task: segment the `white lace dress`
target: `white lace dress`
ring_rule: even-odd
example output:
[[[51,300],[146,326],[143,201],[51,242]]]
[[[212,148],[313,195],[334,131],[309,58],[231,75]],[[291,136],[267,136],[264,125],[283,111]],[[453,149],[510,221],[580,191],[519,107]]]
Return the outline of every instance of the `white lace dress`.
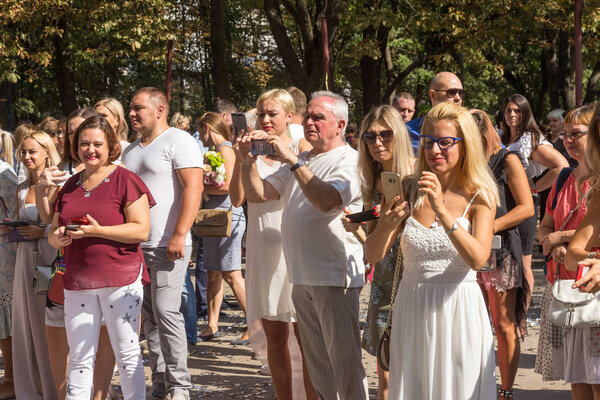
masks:
[[[407,221],[401,240],[401,247],[404,258],[404,273],[395,298],[391,335],[391,349],[389,399],[431,400],[444,399],[496,399],[495,363],[492,332],[483,298],[476,280],[476,273],[467,266],[458,253],[442,226],[436,224],[427,229],[411,216]],[[470,223],[465,217],[468,208],[457,221],[465,230],[470,231]]]

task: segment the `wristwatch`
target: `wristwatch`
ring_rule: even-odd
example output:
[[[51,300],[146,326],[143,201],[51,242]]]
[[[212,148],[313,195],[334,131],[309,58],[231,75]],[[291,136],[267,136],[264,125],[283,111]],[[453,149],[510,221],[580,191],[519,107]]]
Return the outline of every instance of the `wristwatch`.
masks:
[[[299,159],[298,158],[298,162],[292,166],[290,167],[290,171],[293,172],[299,168],[306,165],[304,161],[305,160]]]
[[[455,221],[450,228],[445,231],[445,233],[449,235],[450,234],[455,231],[459,228],[459,225],[457,221]]]

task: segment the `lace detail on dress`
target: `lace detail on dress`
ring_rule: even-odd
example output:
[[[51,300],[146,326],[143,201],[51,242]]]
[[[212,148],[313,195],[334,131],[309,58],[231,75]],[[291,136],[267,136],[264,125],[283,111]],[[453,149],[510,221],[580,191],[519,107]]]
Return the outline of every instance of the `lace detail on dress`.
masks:
[[[1,296],[0,297],[0,306],[11,305],[13,301],[13,295],[12,293]]]

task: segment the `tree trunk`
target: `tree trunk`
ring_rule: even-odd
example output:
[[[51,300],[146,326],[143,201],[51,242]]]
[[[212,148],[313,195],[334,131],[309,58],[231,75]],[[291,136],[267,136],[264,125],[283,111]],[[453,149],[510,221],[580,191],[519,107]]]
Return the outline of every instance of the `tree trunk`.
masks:
[[[230,99],[231,95],[230,84],[230,80],[227,63],[227,59],[225,7],[225,1],[221,0],[210,0],[210,25],[211,33],[210,40],[212,59],[212,73],[215,86],[215,96],[222,99]]]
[[[62,31],[62,35],[57,34],[54,38],[55,56],[55,65],[58,88],[62,112],[64,116],[68,116],[72,111],[78,108],[78,106],[75,94],[74,81],[74,76],[73,72],[68,64],[68,55],[66,51],[66,46],[64,40],[67,34],[67,25],[65,20],[62,17],[58,22],[58,26]]]
[[[584,100],[584,104],[593,103],[598,96],[599,90],[598,85],[600,81],[600,61],[595,64],[595,65],[591,75],[586,86],[586,91]]]
[[[360,71],[363,93],[362,98],[363,114],[367,113],[374,107],[380,104],[380,80],[381,58],[376,59],[365,54],[360,61]],[[370,26],[363,31],[363,42],[369,42],[374,40],[375,36],[375,31],[374,27]]]

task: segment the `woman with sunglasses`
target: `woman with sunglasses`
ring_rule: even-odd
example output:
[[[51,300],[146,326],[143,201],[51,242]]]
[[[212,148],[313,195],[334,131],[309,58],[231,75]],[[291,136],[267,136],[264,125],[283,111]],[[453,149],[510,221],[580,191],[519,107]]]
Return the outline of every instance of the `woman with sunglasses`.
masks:
[[[536,231],[537,221],[538,193],[552,186],[562,168],[568,167],[568,163],[562,155],[553,148],[552,144],[545,139],[533,117],[530,105],[527,99],[518,93],[505,98],[503,109],[507,130],[502,133],[502,142],[508,149],[520,155],[530,182],[531,192],[533,197],[535,214],[519,225],[523,255],[523,265],[526,280],[530,289],[534,288],[534,281],[531,266],[533,243]],[[531,291],[528,295],[527,306],[531,297]],[[549,170],[546,174],[542,175],[547,169]]]
[[[396,172],[403,178],[411,174],[414,167],[414,159],[412,147],[406,128],[398,111],[393,106],[385,105],[374,109],[365,117],[361,124],[358,143],[359,161],[359,172],[362,182],[362,196],[365,209],[377,208],[381,205],[383,191],[381,176],[382,172]],[[364,331],[362,343],[362,347],[371,355],[376,356],[380,340],[384,330],[390,309],[392,285],[396,264],[399,242],[399,236],[385,257],[375,265],[371,287],[367,318],[367,326]],[[387,399],[389,380],[389,373],[378,367],[378,400],[383,400]],[[342,222],[348,232],[358,232],[362,224],[353,222],[348,217],[343,217]],[[377,221],[368,221],[367,226],[367,233],[372,232],[375,228]]]
[[[492,271],[479,272],[477,278],[483,290],[492,316],[492,320],[498,343],[498,362],[501,378],[500,399],[512,398],[513,394],[512,390],[518,367],[520,355],[520,344],[517,333],[517,327],[526,317],[526,296],[528,292],[527,283],[523,275],[521,243],[517,226],[526,219],[534,214],[532,198],[529,194],[529,185],[525,171],[518,155],[500,146],[500,138],[486,113],[479,110],[470,110],[472,115],[478,126],[481,134],[486,159],[498,186],[500,201],[497,208],[493,232],[501,238],[501,248],[494,251],[495,258],[490,259]]]
[[[565,239],[552,250],[554,265],[564,263],[565,268],[560,270],[559,279],[573,279],[577,276],[578,263],[583,261],[583,265],[589,265],[593,259],[600,259],[600,199],[599,191],[600,175],[600,105],[593,112],[593,106],[585,106],[570,112],[565,118],[565,131],[563,141],[570,156],[576,159],[580,166],[574,169],[563,190],[559,191],[555,216],[562,217],[580,203],[579,209],[571,218],[564,231]],[[583,327],[581,328],[565,328],[561,336],[564,352],[558,356],[558,360],[564,360],[564,381],[571,383],[573,400],[593,399],[600,400],[600,327]],[[568,241],[568,250],[565,256],[565,248]],[[584,291],[587,285],[578,289]]]
[[[490,254],[498,191],[485,159],[480,133],[469,111],[453,103],[445,102],[435,106],[424,119],[415,177],[406,194],[411,205],[410,210],[407,201],[394,205],[401,198],[384,199],[378,224],[365,243],[366,258],[372,263],[383,259],[399,235],[404,267],[403,276],[397,291],[393,311],[390,352],[390,399],[490,399],[496,397],[496,387],[493,339],[485,305],[476,278],[476,273],[487,261]]]

